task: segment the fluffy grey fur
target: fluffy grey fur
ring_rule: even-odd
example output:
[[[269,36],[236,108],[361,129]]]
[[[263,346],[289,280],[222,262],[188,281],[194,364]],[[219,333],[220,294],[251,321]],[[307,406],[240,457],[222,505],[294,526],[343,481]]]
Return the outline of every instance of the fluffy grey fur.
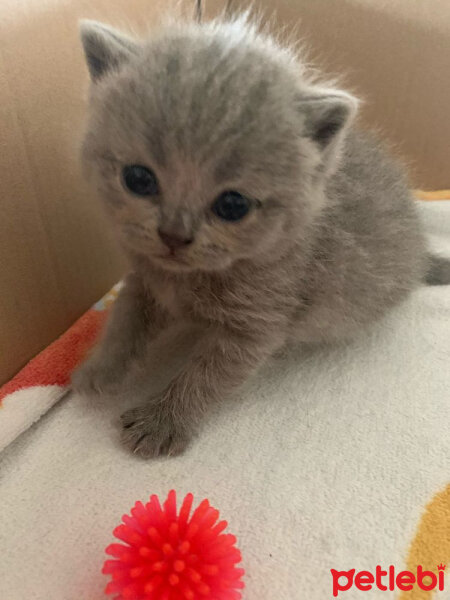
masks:
[[[189,359],[164,392],[123,415],[123,440],[135,452],[145,457],[182,452],[212,401],[223,399],[288,341],[325,342],[350,337],[386,313],[420,284],[425,272],[425,246],[414,204],[401,169],[372,139],[352,128],[358,101],[348,93],[313,82],[293,53],[259,32],[244,16],[233,20],[204,23],[173,23],[140,42],[99,23],[83,22],[81,34],[91,76],[90,113],[82,156],[94,179],[131,267],[100,344],[74,377],[74,386],[82,391],[128,394],[135,374],[144,379],[153,341],[165,334],[178,342],[181,330],[193,348]],[[131,195],[122,184],[122,167],[133,164],[147,165],[156,173],[160,188],[158,196],[149,199]],[[236,190],[252,200],[252,210],[239,222],[222,222],[211,210],[212,203],[224,190]],[[170,252],[157,233],[158,228],[192,242]]]

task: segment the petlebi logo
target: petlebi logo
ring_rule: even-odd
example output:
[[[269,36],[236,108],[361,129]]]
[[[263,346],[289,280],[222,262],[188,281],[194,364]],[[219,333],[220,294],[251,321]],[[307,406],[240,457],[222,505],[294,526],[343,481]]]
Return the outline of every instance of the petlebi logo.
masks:
[[[385,570],[378,564],[374,572],[368,571],[362,571],[356,572],[355,568],[347,571],[338,571],[334,569],[330,570],[332,577],[332,589],[334,597],[338,597],[341,593],[349,590],[355,588],[361,591],[369,591],[373,589],[377,589],[381,591],[392,591],[396,590],[405,591],[410,591],[414,589],[419,589],[425,591],[444,590],[444,577],[445,565],[440,563],[437,567],[437,575],[435,572],[423,569],[422,565],[418,565],[415,572],[405,571],[396,572],[395,567],[391,565]]]

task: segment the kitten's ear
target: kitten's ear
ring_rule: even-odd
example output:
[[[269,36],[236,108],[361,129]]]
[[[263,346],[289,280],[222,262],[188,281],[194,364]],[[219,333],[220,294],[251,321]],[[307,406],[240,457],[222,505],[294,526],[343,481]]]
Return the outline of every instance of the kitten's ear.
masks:
[[[139,44],[135,41],[119,32],[111,27],[95,21],[87,20],[80,21],[80,35],[83,46],[87,64],[91,77],[92,81],[96,82],[109,72],[138,53],[139,48]]]
[[[298,108],[303,116],[303,135],[315,141],[321,150],[325,169],[330,170],[336,166],[346,131],[356,115],[359,100],[345,92],[330,90],[315,90],[312,95],[300,97],[298,103]]]

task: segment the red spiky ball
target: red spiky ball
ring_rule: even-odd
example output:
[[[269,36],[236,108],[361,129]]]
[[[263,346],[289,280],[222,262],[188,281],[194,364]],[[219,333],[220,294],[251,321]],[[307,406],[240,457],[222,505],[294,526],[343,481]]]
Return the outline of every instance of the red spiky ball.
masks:
[[[176,494],[172,489],[162,507],[157,496],[153,494],[147,504],[138,501],[131,510],[131,515],[123,515],[121,524],[113,531],[114,536],[126,544],[111,544],[105,551],[116,560],[105,560],[102,572],[111,575],[112,579],[105,588],[106,594],[116,594],[115,600],[240,600],[244,584],[241,580],[245,570],[236,567],[241,560],[240,551],[235,547],[236,537],[222,532],[227,528],[227,521],[219,521],[219,512],[204,499],[190,517],[193,500],[192,493],[186,496],[177,515]]]

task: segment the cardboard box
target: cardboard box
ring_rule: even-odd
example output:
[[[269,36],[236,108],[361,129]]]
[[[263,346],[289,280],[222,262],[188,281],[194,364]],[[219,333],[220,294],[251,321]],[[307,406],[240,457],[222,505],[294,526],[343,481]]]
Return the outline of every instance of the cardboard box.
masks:
[[[0,302],[0,383],[8,379],[28,360],[58,336],[120,277],[124,266],[120,253],[110,235],[94,193],[84,183],[78,164],[77,149],[84,110],[84,100],[88,79],[78,38],[77,20],[83,16],[142,30],[149,27],[167,7],[165,0],[94,0],[88,3],[81,0],[50,0],[44,3],[37,0],[3,0],[0,6]],[[366,99],[361,118],[365,123],[377,127],[410,163],[414,185],[429,188],[448,187],[450,183],[448,151],[450,136],[449,102],[450,94],[450,5],[447,0],[433,0],[432,4],[417,0],[281,0],[277,2],[262,0],[254,3],[270,15],[276,10],[273,27],[284,25],[306,40],[311,47],[310,57],[330,74],[344,73],[343,82]],[[215,14],[225,5],[219,0],[206,1],[205,17]],[[185,2],[186,11],[193,10],[194,2]]]

